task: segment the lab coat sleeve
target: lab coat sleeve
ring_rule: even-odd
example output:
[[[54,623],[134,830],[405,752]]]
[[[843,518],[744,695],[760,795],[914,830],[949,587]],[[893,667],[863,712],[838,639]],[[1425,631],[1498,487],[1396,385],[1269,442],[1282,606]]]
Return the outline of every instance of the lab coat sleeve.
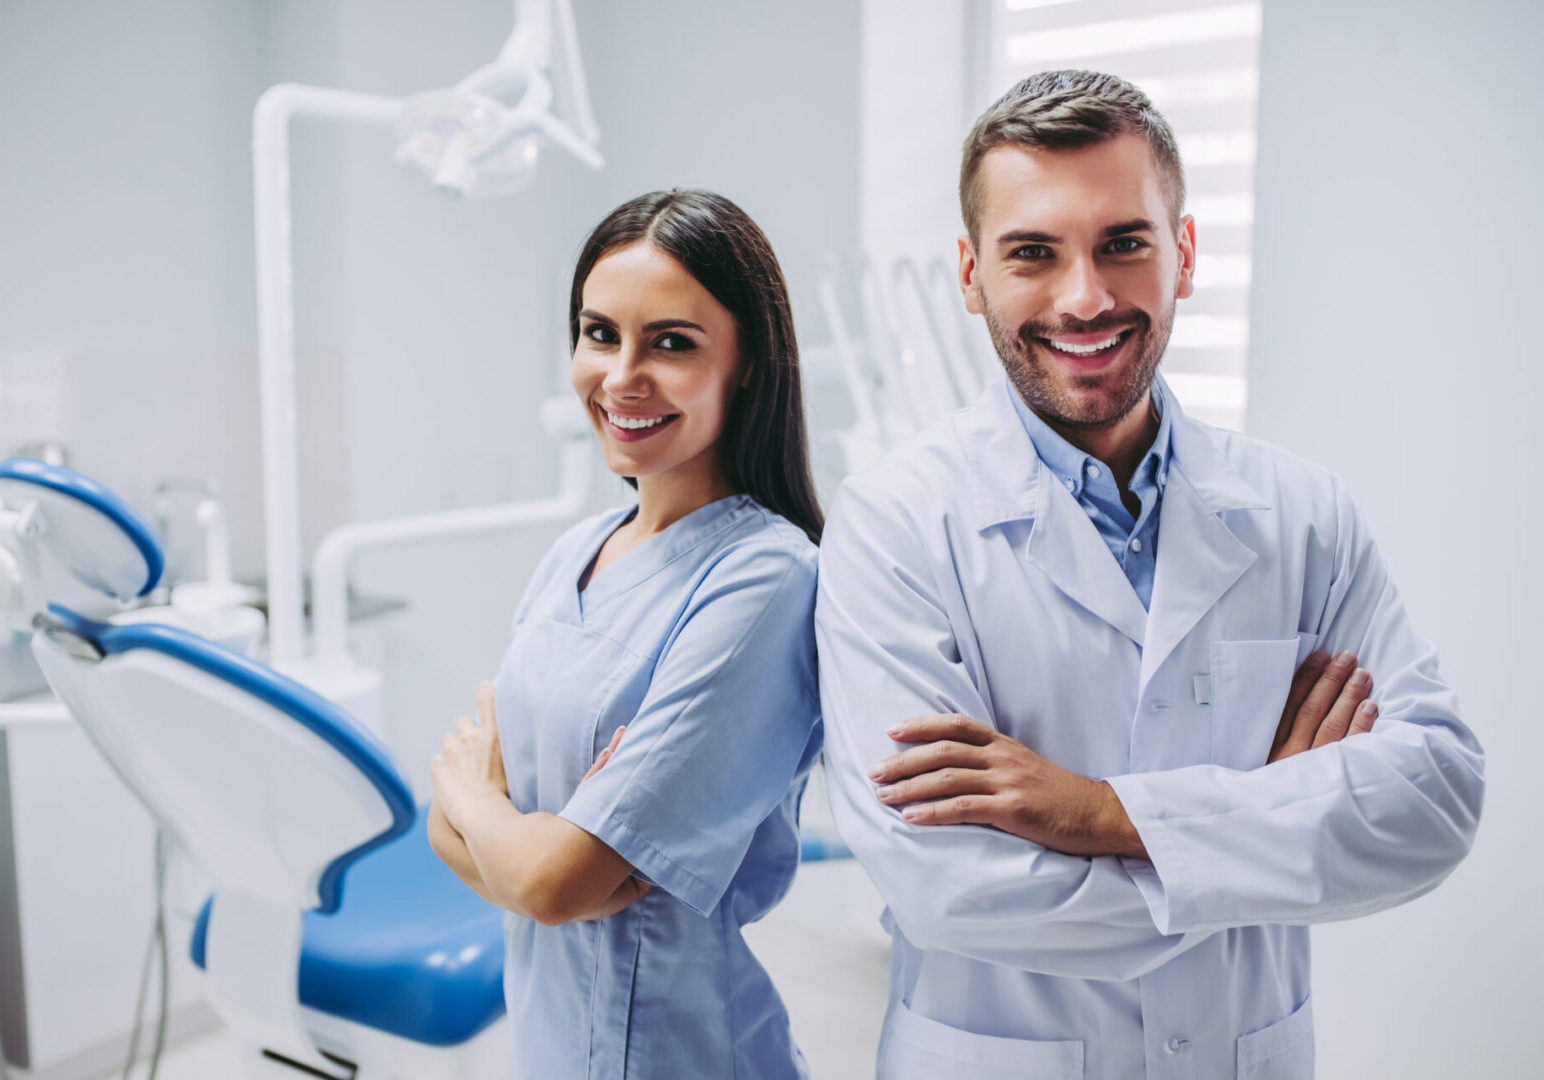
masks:
[[[713,911],[739,868],[760,824],[774,812],[811,767],[821,739],[812,623],[815,565],[813,550],[758,543],[735,546],[708,570],[662,648],[644,698],[612,759],[577,791],[560,815],[610,845],[643,875],[701,915]],[[787,850],[790,874],[799,856],[796,841]]]
[[[912,945],[1047,974],[1124,981],[1154,969],[1206,936],[1160,933],[1141,894],[1116,857],[1072,857],[984,825],[915,827],[877,799],[867,768],[901,748],[884,734],[888,725],[913,716],[954,712],[991,724],[994,718],[960,657],[953,628],[938,596],[935,572],[903,510],[849,483],[837,497],[822,541],[816,619],[822,707],[827,729],[827,773],[834,818],[840,832],[885,900],[896,926]]]
[[[1353,650],[1372,675],[1380,713],[1372,731],[1250,771],[1204,766],[1110,778],[1147,848],[1151,862],[1130,864],[1159,926],[1172,933],[1265,923],[1303,924],[1352,918],[1394,906],[1426,893],[1446,877],[1471,848],[1485,789],[1480,743],[1458,717],[1456,697],[1439,676],[1435,648],[1413,632],[1387,567],[1350,500],[1337,483],[1333,569],[1318,625],[1319,646],[1329,651]]]

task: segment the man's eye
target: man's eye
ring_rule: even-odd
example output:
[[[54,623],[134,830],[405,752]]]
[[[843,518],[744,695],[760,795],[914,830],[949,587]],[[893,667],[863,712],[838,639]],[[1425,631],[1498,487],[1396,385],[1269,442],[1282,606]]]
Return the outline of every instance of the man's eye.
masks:
[[[1110,252],[1116,254],[1125,254],[1132,253],[1146,246],[1144,242],[1134,237],[1119,237],[1112,240],[1108,246]]]
[[[1011,254],[1010,258],[1036,260],[1050,258],[1052,254],[1051,250],[1046,245],[1038,244],[1028,244],[1015,249]]]
[[[658,340],[656,347],[669,351],[685,351],[695,348],[695,343],[685,335],[677,333],[667,333]]]
[[[594,323],[582,330],[582,336],[594,342],[604,344],[610,344],[615,342],[615,334],[611,327],[598,323]]]

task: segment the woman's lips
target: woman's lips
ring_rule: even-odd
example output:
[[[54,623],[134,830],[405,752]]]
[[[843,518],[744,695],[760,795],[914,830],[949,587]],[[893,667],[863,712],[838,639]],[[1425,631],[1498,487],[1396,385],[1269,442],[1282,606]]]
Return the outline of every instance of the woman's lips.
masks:
[[[603,426],[611,437],[621,442],[634,443],[650,438],[670,426],[679,418],[679,414],[666,414],[657,422],[645,428],[624,427],[614,421],[613,415],[622,420],[653,419],[653,417],[630,417],[623,414],[613,414],[603,408],[599,408]]]

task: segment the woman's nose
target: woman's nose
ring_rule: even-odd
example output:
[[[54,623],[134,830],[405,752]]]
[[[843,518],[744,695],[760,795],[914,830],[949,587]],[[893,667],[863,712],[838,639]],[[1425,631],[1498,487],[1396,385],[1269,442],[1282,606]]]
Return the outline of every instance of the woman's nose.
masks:
[[[625,344],[614,355],[614,362],[607,372],[602,385],[603,390],[614,399],[637,399],[647,396],[650,390],[647,368],[640,350]]]

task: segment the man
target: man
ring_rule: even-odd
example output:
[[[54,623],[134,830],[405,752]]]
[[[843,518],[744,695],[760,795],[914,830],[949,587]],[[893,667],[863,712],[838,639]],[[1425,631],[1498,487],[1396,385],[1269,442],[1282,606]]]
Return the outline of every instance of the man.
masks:
[[[961,173],[960,282],[968,309],[984,316],[1007,376],[978,403],[931,428],[841,488],[824,533],[816,620],[833,810],[841,831],[885,899],[894,943],[890,1000],[879,1056],[880,1077],[1310,1077],[1314,1071],[1307,924],[1381,911],[1432,889],[1468,851],[1481,809],[1484,758],[1438,674],[1434,650],[1412,632],[1387,567],[1335,476],[1276,448],[1187,419],[1157,373],[1178,300],[1190,295],[1196,242],[1174,135],[1140,90],[1111,76],[1062,70],[1026,78],[983,115],[967,139]]]

